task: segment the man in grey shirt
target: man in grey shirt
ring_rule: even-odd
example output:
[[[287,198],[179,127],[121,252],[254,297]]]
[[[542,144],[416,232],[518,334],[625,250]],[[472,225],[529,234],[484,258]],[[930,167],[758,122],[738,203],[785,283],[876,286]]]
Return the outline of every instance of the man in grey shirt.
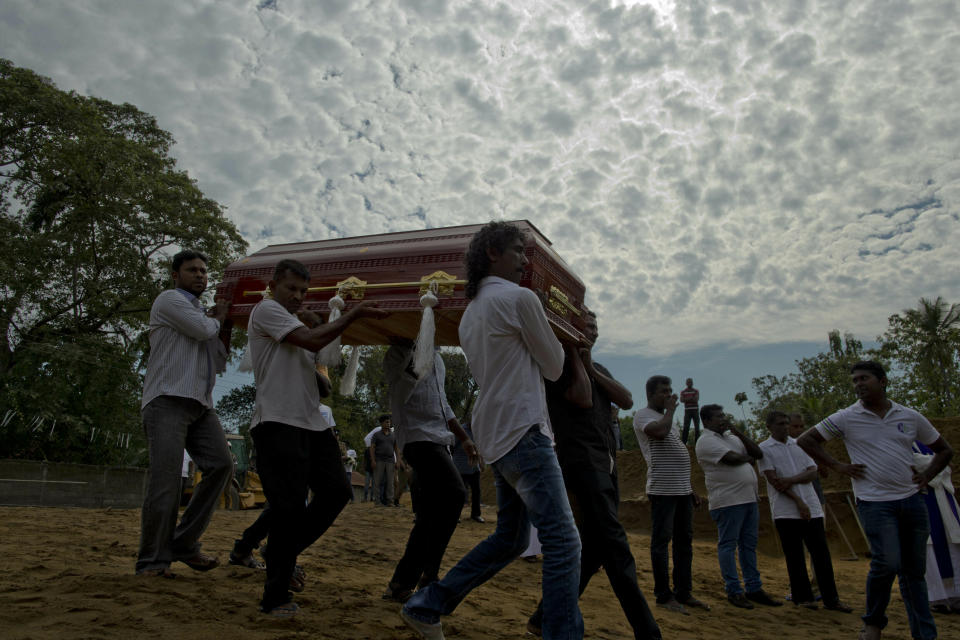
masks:
[[[212,392],[216,375],[225,365],[231,327],[225,320],[229,303],[220,299],[209,313],[200,305],[199,297],[207,287],[206,256],[186,249],[173,257],[172,274],[175,288],[162,292],[153,303],[150,314],[150,353],[145,377],[141,411],[148,445],[150,465],[147,489],[141,513],[141,532],[136,574],[143,576],[174,577],[169,567],[173,560],[181,561],[199,572],[219,566],[218,558],[201,553],[199,539],[206,528],[232,471],[232,461],[223,431],[213,407]],[[177,526],[181,468],[185,448],[203,476]]]
[[[476,447],[461,427],[447,401],[444,389],[445,368],[440,353],[434,353],[434,367],[420,377],[414,371],[412,342],[397,338],[384,358],[384,370],[389,389],[390,404],[399,449],[413,470],[417,498],[415,523],[405,549],[383,597],[404,603],[416,588],[420,588],[438,580],[439,567],[451,536],[456,527],[465,496],[465,488],[448,450],[457,437],[472,463],[477,464],[479,459]]]

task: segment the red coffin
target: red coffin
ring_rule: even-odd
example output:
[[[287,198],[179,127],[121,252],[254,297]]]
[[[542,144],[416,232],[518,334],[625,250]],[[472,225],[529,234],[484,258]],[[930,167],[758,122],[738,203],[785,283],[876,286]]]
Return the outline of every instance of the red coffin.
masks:
[[[311,274],[310,287],[322,289],[307,295],[303,307],[326,317],[329,312],[328,302],[339,290],[349,309],[359,299],[374,301],[378,307],[393,312],[386,320],[355,322],[343,335],[343,344],[388,344],[390,336],[417,337],[422,313],[420,298],[432,275],[441,272],[437,294],[439,301],[435,308],[437,342],[442,345],[459,345],[457,326],[468,303],[461,281],[466,279],[464,257],[471,238],[483,225],[460,226],[269,246],[230,265],[216,291],[231,301],[230,316],[238,325],[245,327],[252,308],[262,297],[277,263],[283,259],[294,259],[306,265]],[[557,336],[564,340],[580,341],[583,337],[583,315],[584,285],[552,248],[549,240],[528,221],[515,221],[527,237],[526,255],[531,263],[520,284],[537,292],[544,304],[547,316]],[[453,278],[454,284],[442,285],[448,276]],[[343,285],[348,280],[365,284]]]

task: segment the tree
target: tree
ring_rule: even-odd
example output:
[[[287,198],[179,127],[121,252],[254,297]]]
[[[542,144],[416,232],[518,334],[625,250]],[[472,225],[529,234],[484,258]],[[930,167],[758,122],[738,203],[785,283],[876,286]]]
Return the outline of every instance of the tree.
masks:
[[[0,456],[35,456],[55,451],[58,459],[98,462],[129,461],[126,451],[143,448],[137,401],[141,385],[139,370],[147,344],[145,329],[151,302],[168,283],[170,253],[185,245],[207,253],[213,275],[245,251],[246,244],[217,203],[205,197],[168,154],[174,139],[152,117],[129,104],[120,105],[59,90],[47,79],[0,59],[0,286],[0,405],[21,418],[8,423],[0,440]],[[25,444],[24,424],[37,417],[62,424],[58,442]],[[107,455],[93,455],[96,431],[125,433],[137,442]]]
[[[878,338],[881,353],[894,362],[903,375],[897,390],[904,401],[931,416],[959,415],[960,411],[960,304],[948,304],[940,295],[932,300],[920,298],[918,307],[888,317],[888,330]]]
[[[752,385],[758,400],[751,405],[754,416],[753,425],[754,429],[762,429],[764,416],[770,411],[801,412],[808,423],[817,422],[832,413],[853,403],[855,399],[850,377],[850,367],[858,361],[879,356],[874,352],[864,350],[862,343],[849,333],[842,335],[835,329],[828,334],[828,349],[814,356],[795,361],[797,371],[780,377],[769,375],[760,376],[752,379]]]
[[[622,442],[623,450],[634,450],[639,448],[639,444],[633,429],[633,419],[635,412],[627,416],[622,416],[618,419]]]

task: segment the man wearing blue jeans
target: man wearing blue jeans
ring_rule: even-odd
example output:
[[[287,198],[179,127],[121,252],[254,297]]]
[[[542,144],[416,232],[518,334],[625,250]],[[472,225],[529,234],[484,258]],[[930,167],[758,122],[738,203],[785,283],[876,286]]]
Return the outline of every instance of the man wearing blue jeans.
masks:
[[[919,492],[947,466],[953,454],[951,447],[922,414],[889,400],[886,395],[887,376],[883,367],[876,362],[865,361],[854,364],[850,373],[858,401],[849,407],[833,414],[803,434],[797,442],[815,461],[851,478],[861,521],[871,548],[872,557],[866,585],[866,610],[860,635],[861,640],[878,640],[888,620],[885,614],[894,578],[898,579],[912,637],[919,640],[930,640],[937,637],[937,629],[930,610],[925,579],[926,545],[930,528],[925,504]],[[916,439],[934,451],[934,458],[923,472],[916,472],[911,447]],[[824,450],[823,442],[842,437],[850,460],[849,464],[840,463]]]
[[[492,221],[474,235],[466,255],[467,278],[466,295],[471,299],[459,326],[460,342],[480,391],[473,414],[473,430],[480,455],[492,466],[497,494],[498,518],[495,532],[475,547],[440,580],[415,593],[401,610],[401,618],[424,639],[443,640],[440,616],[450,614],[470,592],[520,555],[527,547],[531,522],[537,529],[543,552],[543,637],[549,640],[583,638],[583,623],[578,606],[581,547],[552,441],[543,379],[556,380],[562,373],[565,352],[550,328],[538,297],[530,290],[518,286],[527,263],[523,236],[516,226]]]
[[[752,602],[769,606],[781,606],[782,602],[775,600],[763,591],[759,572],[757,568],[756,548],[758,539],[757,477],[752,464],[763,457],[761,450],[753,441],[731,426],[720,405],[709,404],[700,409],[704,432],[696,444],[696,456],[704,472],[708,493],[709,513],[718,526],[718,558],[728,600],[734,606],[746,609],[754,609]],[[743,588],[738,577],[736,558],[738,554],[743,575]]]

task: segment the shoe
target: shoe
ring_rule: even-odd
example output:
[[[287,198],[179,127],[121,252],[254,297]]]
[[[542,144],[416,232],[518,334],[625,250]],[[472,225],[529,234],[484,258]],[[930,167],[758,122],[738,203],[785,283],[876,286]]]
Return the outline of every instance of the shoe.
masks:
[[[710,611],[711,607],[707,604],[691,596],[685,600],[680,603],[688,608],[698,608],[702,609],[706,611]]]
[[[537,637],[542,637],[542,627],[538,626],[532,621],[528,621],[526,625],[526,629],[527,635],[531,635]]]
[[[851,613],[853,610],[853,608],[839,601],[830,605],[824,604],[824,609],[833,611],[837,611],[845,613]]]
[[[169,567],[162,567],[158,568],[141,570],[136,572],[136,575],[140,577],[158,577],[172,579],[176,577],[176,574],[171,571]]]
[[[768,606],[782,606],[783,602],[776,600],[768,595],[761,589],[754,592],[750,592],[745,594],[746,599],[756,603]]]
[[[401,619],[413,630],[426,640],[444,640],[444,636],[442,630],[442,625],[440,622],[434,623],[428,623],[420,621],[408,614],[405,608],[401,608],[400,613]]]
[[[945,614],[950,614],[953,612],[948,605],[944,604],[936,604],[934,605],[930,605],[930,609],[932,613]]]
[[[239,555],[234,550],[229,555],[228,563],[231,565],[241,566],[252,569],[259,570],[265,570],[265,564],[255,558],[252,552],[250,552],[245,555]]]
[[[481,516],[471,516],[471,518],[470,519],[476,522],[481,523],[485,523],[485,519]]]
[[[858,636],[858,640],[881,640],[881,628],[871,625],[864,625],[861,629]]]
[[[818,610],[819,606],[816,602],[812,601],[806,602],[794,602],[795,606],[802,607],[812,610]]]
[[[671,598],[670,600],[663,602],[657,602],[656,606],[664,608],[672,612],[679,613],[683,615],[691,615],[686,611],[685,607],[674,598]]]
[[[269,610],[263,612],[276,618],[285,619],[292,618],[298,614],[299,608],[297,604],[293,602],[289,602],[284,604],[276,606]]]
[[[522,559],[527,562],[534,563],[538,562],[539,559],[537,555],[531,555],[527,556],[522,556]]]
[[[201,552],[197,552],[195,555],[189,558],[179,559],[180,562],[182,562],[195,571],[207,571],[219,566],[219,560],[214,556],[207,555]]]
[[[404,587],[390,583],[381,597],[384,600],[392,601],[403,604],[413,595],[413,590],[409,588]]]
[[[747,609],[753,609],[754,607],[752,603],[748,601],[743,593],[736,594],[730,594],[727,598],[730,603],[735,606],[740,608]]]

